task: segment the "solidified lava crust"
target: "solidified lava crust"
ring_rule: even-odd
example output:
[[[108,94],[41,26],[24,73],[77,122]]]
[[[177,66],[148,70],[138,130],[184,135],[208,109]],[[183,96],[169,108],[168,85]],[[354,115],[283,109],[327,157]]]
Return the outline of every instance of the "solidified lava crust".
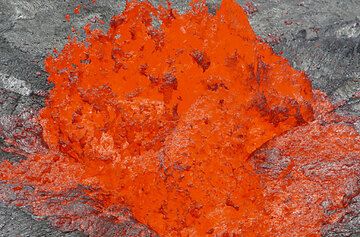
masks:
[[[72,38],[59,54],[46,58],[46,69],[50,75],[48,79],[54,86],[37,120],[41,124],[44,144],[40,142],[26,143],[31,149],[24,153],[28,159],[16,164],[4,162],[0,165],[1,180],[18,191],[33,187],[32,198],[14,201],[17,206],[31,206],[31,210],[38,216],[50,216],[53,209],[45,209],[44,195],[55,197],[83,186],[93,215],[112,216],[111,221],[121,224],[135,219],[162,236],[319,236],[322,226],[339,219],[350,198],[359,194],[360,136],[351,125],[351,118],[344,118],[334,114],[332,106],[321,92],[313,91],[310,83],[305,74],[292,68],[285,59],[273,53],[272,49],[255,35],[242,8],[233,0],[224,0],[215,15],[210,14],[202,1],[194,1],[192,10],[181,15],[170,8],[155,8],[147,2],[129,2],[123,14],[113,17],[107,33],[85,27],[86,39],[83,43]],[[82,223],[81,216],[75,216],[71,210],[63,209],[62,214],[68,221],[52,221],[59,227],[65,229],[80,229],[92,236],[102,236],[93,229]],[[16,147],[17,138],[9,137],[6,142]],[[116,214],[116,210],[130,210],[130,214]],[[143,230],[135,233],[140,236],[151,233]],[[161,22],[160,26],[153,26],[154,18]],[[78,225],[68,226],[73,221],[80,221]],[[3,192],[1,199],[10,200]]]

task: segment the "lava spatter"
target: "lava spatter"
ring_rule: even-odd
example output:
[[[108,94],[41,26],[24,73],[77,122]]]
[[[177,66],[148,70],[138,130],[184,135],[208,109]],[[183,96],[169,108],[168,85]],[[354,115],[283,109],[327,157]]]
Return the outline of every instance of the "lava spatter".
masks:
[[[289,178],[287,172],[300,163],[297,158],[292,158],[289,166],[278,176],[274,177],[261,171],[263,156],[257,154],[257,150],[264,147],[271,140],[299,126],[303,132],[322,130],[318,135],[312,133],[307,142],[317,144],[317,136],[336,136],[332,126],[320,128],[314,120],[318,118],[311,85],[304,73],[295,70],[281,57],[273,53],[272,49],[255,35],[242,8],[234,0],[225,0],[215,15],[209,14],[202,1],[194,1],[192,10],[181,15],[171,8],[155,8],[148,2],[129,2],[124,12],[111,20],[110,29],[105,33],[85,27],[87,36],[83,43],[72,38],[57,57],[49,56],[46,60],[46,69],[50,75],[48,79],[54,86],[39,117],[47,150],[28,155],[28,159],[15,165],[5,162],[1,164],[1,178],[6,182],[22,186],[27,185],[39,190],[61,193],[75,188],[79,185],[91,187],[86,193],[96,201],[93,205],[100,213],[108,213],[113,206],[129,208],[134,218],[152,229],[161,236],[300,236],[303,230],[317,236],[324,221],[331,221],[318,214],[318,202],[307,204],[310,210],[305,213],[298,199],[293,201],[287,197],[297,197],[306,183],[300,171],[294,179]],[[354,142],[359,139],[348,126],[343,135],[355,137],[346,141],[349,150],[342,150],[344,156],[351,153],[357,166],[359,148]],[[291,225],[310,216],[318,218],[310,226],[303,225],[299,231],[287,228],[279,220],[286,218],[286,224]],[[311,146],[304,156],[308,159],[314,159],[317,151],[326,144],[322,141],[319,146]],[[286,134],[284,139],[296,143],[304,134],[300,132]],[[294,148],[281,142],[277,146],[286,154]],[[335,192],[323,190],[329,199],[341,195],[344,191]],[[298,214],[294,216],[285,212],[283,217],[279,208],[291,210]],[[335,178],[328,184],[333,187],[340,183]],[[159,26],[153,26],[154,17],[163,23]],[[291,183],[291,190],[286,190],[282,182]],[[38,216],[44,214],[39,208],[33,208]],[[307,191],[318,193],[320,186]],[[292,152],[289,157],[297,156]]]

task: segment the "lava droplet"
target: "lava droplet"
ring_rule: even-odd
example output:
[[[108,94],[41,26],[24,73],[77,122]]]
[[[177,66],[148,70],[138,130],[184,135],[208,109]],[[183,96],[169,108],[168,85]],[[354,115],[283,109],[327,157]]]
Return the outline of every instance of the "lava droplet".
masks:
[[[109,213],[115,207],[128,207],[134,218],[162,236],[318,236],[323,224],[335,221],[339,214],[325,216],[320,207],[321,201],[326,199],[339,206],[345,190],[335,188],[357,177],[359,168],[359,136],[350,125],[335,124],[340,118],[325,110],[323,104],[332,107],[318,92],[314,94],[309,81],[304,73],[293,69],[285,59],[275,54],[269,46],[255,35],[242,8],[233,0],[224,0],[215,15],[210,15],[203,1],[194,1],[192,10],[182,15],[170,8],[156,8],[146,2],[130,2],[123,13],[112,18],[108,32],[90,29],[90,24],[85,29],[87,35],[85,42],[79,42],[73,37],[57,56],[49,56],[46,60],[46,69],[54,86],[38,118],[43,130],[44,148],[27,155],[27,159],[15,165],[3,161],[0,167],[1,179],[18,187],[33,186],[37,191],[39,200],[31,204],[36,215],[50,215],[41,207],[41,192],[64,193],[79,186],[90,187],[86,194],[96,201],[90,204],[101,213]],[[345,157],[352,157],[353,171],[346,176],[342,173],[321,176],[308,166],[334,162],[334,170],[344,164]],[[161,22],[161,26],[153,26],[154,17]],[[113,221],[121,223],[123,216]],[[83,230],[95,236],[91,230]],[[326,179],[322,186],[317,184]]]

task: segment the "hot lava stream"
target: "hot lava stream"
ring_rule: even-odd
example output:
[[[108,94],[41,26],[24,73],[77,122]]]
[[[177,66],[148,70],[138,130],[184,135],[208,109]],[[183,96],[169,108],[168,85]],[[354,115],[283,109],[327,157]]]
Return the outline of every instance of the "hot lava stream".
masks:
[[[359,194],[360,139],[349,118],[340,117],[333,112],[333,107],[321,92],[313,91],[310,83],[304,73],[293,69],[285,59],[275,54],[270,47],[255,35],[242,8],[232,0],[224,0],[215,15],[211,15],[201,1],[194,1],[192,10],[184,14],[179,14],[170,8],[155,8],[147,2],[130,2],[121,15],[113,17],[107,33],[86,27],[86,40],[80,43],[73,37],[58,55],[48,57],[45,63],[49,76],[48,80],[54,84],[46,103],[36,121],[41,124],[44,143],[26,155],[27,159],[17,164],[2,162],[0,168],[1,180],[5,183],[15,185],[14,191],[30,186],[34,188],[32,201],[16,201],[19,206],[29,206],[36,215],[52,215],[42,207],[42,193],[47,192],[52,198],[80,186],[87,187],[86,194],[94,201],[89,204],[100,213],[113,214],[115,207],[129,209],[132,217],[161,236],[320,236],[321,226],[339,219],[348,199]],[[95,231],[83,226],[82,230],[93,236],[102,236]],[[125,217],[119,215],[113,221],[121,224]],[[5,141],[16,146],[16,138]],[[63,212],[71,220],[71,212]],[[154,20],[162,23],[154,27]]]

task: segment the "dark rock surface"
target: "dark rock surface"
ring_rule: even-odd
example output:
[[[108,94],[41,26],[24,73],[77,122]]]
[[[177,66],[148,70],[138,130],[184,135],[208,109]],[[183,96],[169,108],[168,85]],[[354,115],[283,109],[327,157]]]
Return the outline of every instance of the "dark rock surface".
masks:
[[[4,237],[19,236],[34,236],[63,237],[80,237],[85,235],[78,232],[69,233],[65,233],[58,230],[52,227],[45,221],[36,221],[32,215],[19,208],[11,206],[7,206],[0,203],[0,236]]]
[[[239,1],[250,14],[250,21],[258,35],[273,46],[274,50],[284,55],[296,69],[304,70],[309,76],[314,87],[326,92],[335,103],[342,103],[337,112],[345,114],[360,116],[360,13],[360,0],[257,0],[252,2],[241,0]],[[22,0],[0,0],[0,116],[18,115],[30,108],[37,110],[43,106],[45,93],[52,86],[47,83],[43,63],[44,58],[55,48],[60,49],[65,44],[73,26],[79,29],[87,22],[94,17],[108,22],[112,15],[121,12],[125,1],[113,0],[97,0],[96,4],[91,4],[90,0],[34,0],[30,1]],[[35,220],[28,212],[19,208],[0,204],[0,236],[84,236],[80,233],[63,233],[48,224],[48,222]],[[323,228],[323,236],[360,236],[359,196],[353,198],[347,214],[340,222]],[[0,160],[8,160],[15,162],[24,158],[0,151]],[[173,0],[175,8],[184,11],[188,8],[187,1],[177,1]],[[220,0],[207,0],[210,10],[214,11],[219,4]],[[84,4],[79,15],[74,14],[73,9],[79,4]],[[66,14],[70,15],[72,20],[69,24],[65,19]],[[360,121],[354,124],[360,132]],[[0,147],[4,139],[0,136]],[[153,4],[160,2],[153,0]]]

